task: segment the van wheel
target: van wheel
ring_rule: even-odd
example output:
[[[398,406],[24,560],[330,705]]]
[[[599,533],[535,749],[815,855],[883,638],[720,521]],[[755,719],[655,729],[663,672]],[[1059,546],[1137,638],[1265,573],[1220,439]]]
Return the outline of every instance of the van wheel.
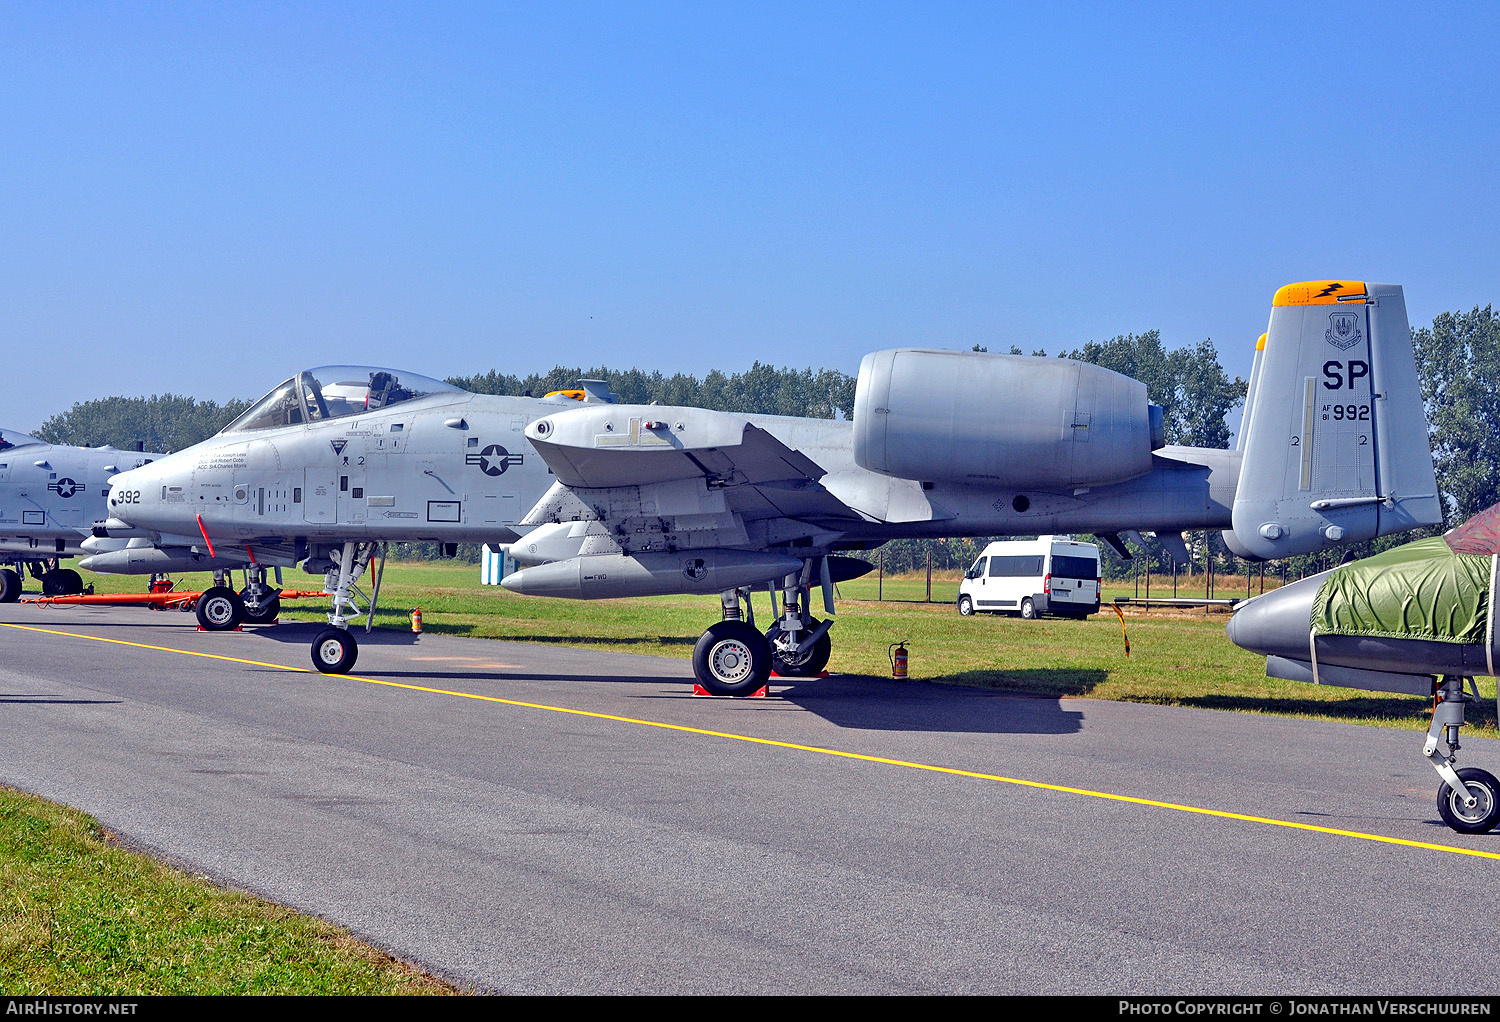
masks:
[[[971,616],[975,613],[971,598],[967,595],[963,595],[958,598],[957,604],[958,610],[961,616]]]
[[[1023,619],[1032,620],[1038,617],[1033,601],[1028,597],[1022,599],[1020,606],[1020,615]]]

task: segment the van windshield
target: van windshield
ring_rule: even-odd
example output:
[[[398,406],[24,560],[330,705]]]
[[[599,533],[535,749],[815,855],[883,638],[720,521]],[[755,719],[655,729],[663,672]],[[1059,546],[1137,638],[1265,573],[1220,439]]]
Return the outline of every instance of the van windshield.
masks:
[[[1071,579],[1090,580],[1098,578],[1098,562],[1093,559],[1082,557],[1053,555],[1051,572],[1054,577]]]

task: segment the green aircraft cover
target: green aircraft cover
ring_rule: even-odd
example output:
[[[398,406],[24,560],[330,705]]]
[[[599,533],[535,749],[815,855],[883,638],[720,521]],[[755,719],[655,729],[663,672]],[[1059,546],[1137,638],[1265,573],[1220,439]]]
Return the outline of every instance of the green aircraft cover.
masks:
[[[1487,553],[1456,553],[1450,541],[1460,530],[1445,536],[1419,540],[1332,570],[1320,586],[1313,605],[1311,624],[1317,634],[1410,638],[1466,644],[1484,644],[1489,606],[1492,557]]]

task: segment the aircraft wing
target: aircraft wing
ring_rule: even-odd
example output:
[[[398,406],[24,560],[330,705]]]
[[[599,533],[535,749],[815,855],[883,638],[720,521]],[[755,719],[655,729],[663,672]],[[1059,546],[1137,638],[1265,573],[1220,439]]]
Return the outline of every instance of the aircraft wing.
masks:
[[[741,416],[701,409],[611,405],[571,409],[534,422],[525,430],[529,440],[557,477],[557,483],[520,524],[528,526],[567,521],[599,521],[598,534],[611,533],[626,553],[705,543],[739,546],[784,540],[788,528],[801,535],[871,520],[821,484],[825,468]],[[686,544],[683,533],[699,533]]]

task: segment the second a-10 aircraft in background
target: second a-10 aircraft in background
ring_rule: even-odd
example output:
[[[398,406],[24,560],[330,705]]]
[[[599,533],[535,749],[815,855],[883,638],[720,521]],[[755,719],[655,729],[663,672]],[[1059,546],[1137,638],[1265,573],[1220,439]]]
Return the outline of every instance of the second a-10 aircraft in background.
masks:
[[[239,548],[256,567],[296,565],[324,575],[333,608],[311,654],[320,671],[348,671],[358,648],[346,625],[357,610],[355,585],[385,542],[405,540],[506,543],[524,568],[503,581],[518,593],[586,599],[692,593],[718,596],[721,614],[694,647],[694,673],[709,691],[737,696],[758,690],[774,667],[782,676],[816,674],[829,659],[833,583],[869,569],[850,554],[895,538],[1151,531],[1180,554],[1183,529],[1221,529],[1232,550],[1247,556],[1280,557],[1430,524],[1440,517],[1402,292],[1398,286],[1321,281],[1282,288],[1252,378],[1249,425],[1238,451],[1168,446],[1144,384],[1095,365],[1064,359],[907,349],[874,352],[861,364],[852,421],[747,415],[681,407],[620,405],[595,387],[586,401],[473,395],[413,374],[356,367],[311,369],[287,380],[209,441],[113,479],[106,534],[200,537],[199,551]],[[771,627],[754,628],[748,597],[757,588],[770,592]],[[812,590],[821,588],[827,619],[813,616]]]
[[[85,553],[93,524],[105,513],[109,477],[153,461],[161,455],[139,451],[124,451],[109,447],[90,448],[50,444],[14,430],[0,429],[0,603],[15,602],[22,594],[24,574],[28,572],[40,583],[44,596],[77,594],[83,591],[82,577],[59,562]]]

